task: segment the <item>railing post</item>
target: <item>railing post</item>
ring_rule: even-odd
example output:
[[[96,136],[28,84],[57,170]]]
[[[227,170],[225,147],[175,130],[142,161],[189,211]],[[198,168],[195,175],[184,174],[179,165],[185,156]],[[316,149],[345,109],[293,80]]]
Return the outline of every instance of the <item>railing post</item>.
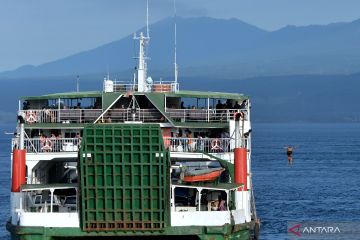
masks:
[[[50,202],[51,200],[50,207],[50,211],[52,214],[53,210],[53,202],[54,196],[53,192],[54,194],[54,190],[52,187],[50,190],[51,195]]]
[[[61,107],[60,102],[60,97],[58,100],[58,123],[60,123],[60,118],[61,120],[60,115],[60,111]]]
[[[207,121],[210,122],[210,115],[209,117],[210,113],[209,110],[210,112],[209,106],[210,102],[209,104],[209,98],[207,98]]]
[[[202,189],[201,188],[197,188],[198,192],[198,196],[199,194],[198,199],[198,211],[201,211],[201,195]]]

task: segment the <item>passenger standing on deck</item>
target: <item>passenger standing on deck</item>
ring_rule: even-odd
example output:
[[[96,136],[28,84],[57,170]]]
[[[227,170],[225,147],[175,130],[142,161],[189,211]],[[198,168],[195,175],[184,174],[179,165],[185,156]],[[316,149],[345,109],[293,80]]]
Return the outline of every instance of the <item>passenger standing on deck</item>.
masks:
[[[223,103],[222,105],[221,100],[218,100],[218,103],[216,105],[216,109],[222,109],[223,107]]]
[[[235,101],[234,108],[235,109],[240,109],[241,107],[239,103],[237,102],[239,101]]]
[[[216,113],[218,118],[221,119],[223,114],[223,110],[221,109],[224,109],[224,106],[221,102],[221,100],[218,100],[218,103],[216,105]]]
[[[246,109],[247,105],[247,100],[243,100],[240,106],[240,109]]]
[[[189,129],[186,134],[187,141],[187,145],[188,151],[193,152],[195,149],[193,138],[192,132]]]
[[[185,109],[184,102],[182,100],[180,107],[181,109]]]
[[[219,202],[218,211],[226,211],[227,210],[225,204],[225,200],[222,199],[221,195],[219,195],[218,200]]]

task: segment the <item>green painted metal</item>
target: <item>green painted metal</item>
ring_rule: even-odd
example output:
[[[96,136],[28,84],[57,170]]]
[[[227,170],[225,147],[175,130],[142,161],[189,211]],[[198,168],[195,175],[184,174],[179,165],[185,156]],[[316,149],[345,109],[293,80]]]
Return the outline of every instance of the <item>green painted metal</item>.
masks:
[[[149,100],[156,108],[162,114],[163,114],[172,125],[174,125],[173,121],[170,117],[165,111],[165,94],[163,93],[146,93],[145,95]]]
[[[99,98],[102,96],[102,92],[100,91],[84,91],[82,92],[76,92],[58,93],[50,94],[38,96],[24,96],[19,99],[24,100],[41,100],[50,99],[67,98],[71,99],[84,98]]]
[[[164,111],[165,101],[165,94],[163,93],[145,93],[145,95],[160,111]]]
[[[231,99],[235,99],[239,100],[248,99],[248,97],[242,94],[234,93],[217,92],[195,91],[191,91],[181,90],[181,91],[170,93],[145,93],[145,95],[160,96],[158,97],[164,99],[164,96],[175,97],[201,98],[212,98]],[[126,92],[105,93],[101,91],[85,91],[81,92],[75,92],[57,93],[38,96],[24,96],[19,99],[24,100],[40,100],[49,99],[68,98],[72,99],[81,98],[89,98],[102,97],[102,95],[109,95],[113,94],[116,95],[123,94]],[[144,93],[140,93],[134,92],[133,95],[144,95]],[[161,105],[164,106],[164,104]]]
[[[116,99],[122,95],[122,94],[118,92],[115,92],[111,93],[103,93],[102,98],[102,109],[104,110],[108,108],[111,104],[113,104]]]
[[[248,99],[248,96],[242,95],[244,94],[233,93],[217,92],[197,91],[191,91],[184,90],[174,93],[166,93],[166,96],[173,97],[178,97],[197,98],[207,98],[226,99],[230,99],[239,100]]]
[[[81,129],[88,125],[90,123],[34,123],[32,124],[25,124],[25,128],[28,129]],[[175,122],[177,123],[172,123],[174,127],[189,128],[226,128],[228,127],[228,123],[224,122],[225,123],[215,122]],[[169,119],[170,123],[173,120]]]
[[[116,237],[116,239],[128,239],[127,237],[133,236],[140,237],[149,237],[145,239],[157,239],[158,237],[161,239],[172,239],[175,235],[178,240],[180,236],[185,240],[192,236],[196,236],[200,239],[237,240],[246,240],[251,239],[251,234],[254,230],[254,223],[246,223],[238,225],[230,225],[228,224],[224,226],[214,227],[202,227],[198,226],[178,227],[166,227],[163,232],[150,231],[83,231],[79,228],[55,228],[33,227],[15,227],[8,222],[6,228],[11,233],[12,239],[27,240],[33,240],[44,239],[48,240],[55,239],[84,239],[91,238],[106,239],[106,237]]]
[[[32,124],[25,124],[25,128],[28,129],[81,129],[85,127],[89,123],[34,123]]]
[[[234,173],[235,174],[234,168],[234,164],[230,163],[230,162],[217,157],[210,153],[203,152],[203,154],[208,156],[218,161],[219,161],[220,164],[225,168],[226,168],[229,173],[229,174],[231,178],[231,179],[235,179]]]
[[[175,128],[176,127],[187,128],[228,128],[229,126],[227,122],[178,122],[174,123]]]
[[[84,231],[105,231],[155,230],[161,230],[169,224],[169,184],[167,167],[169,162],[169,153],[165,150],[159,125],[153,124],[112,124],[110,125],[90,125],[85,128],[80,154],[81,190],[81,226]]]

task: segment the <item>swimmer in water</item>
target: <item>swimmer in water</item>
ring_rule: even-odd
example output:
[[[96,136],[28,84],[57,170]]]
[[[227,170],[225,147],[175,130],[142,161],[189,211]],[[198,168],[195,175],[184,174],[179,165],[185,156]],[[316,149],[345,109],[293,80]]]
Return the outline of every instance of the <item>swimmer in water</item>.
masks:
[[[293,147],[291,146],[286,146],[288,147],[284,147],[286,148],[286,152],[288,157],[288,163],[291,165],[293,161],[292,155],[293,153]]]
[[[285,149],[287,149],[287,155],[290,156],[292,155],[293,151],[293,147],[291,146],[289,146]]]

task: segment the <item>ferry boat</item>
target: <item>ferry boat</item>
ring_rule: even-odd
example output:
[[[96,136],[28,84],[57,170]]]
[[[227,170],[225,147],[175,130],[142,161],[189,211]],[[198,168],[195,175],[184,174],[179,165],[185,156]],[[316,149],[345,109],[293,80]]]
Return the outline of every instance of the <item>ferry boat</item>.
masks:
[[[112,81],[109,76],[104,79],[103,90],[97,91],[58,93],[39,96],[22,97],[19,102],[16,134],[12,140],[12,175],[10,220],[6,223],[12,239],[105,239],[109,238],[124,239],[129,237],[154,239],[158,238],[169,239],[176,238],[193,239],[257,239],[259,223],[256,213],[251,174],[251,142],[250,99],[243,94],[179,90],[176,63],[174,81],[154,81],[147,74],[146,48],[149,42],[149,35],[141,33],[136,38],[139,42],[139,63],[134,79],[128,82]]]

